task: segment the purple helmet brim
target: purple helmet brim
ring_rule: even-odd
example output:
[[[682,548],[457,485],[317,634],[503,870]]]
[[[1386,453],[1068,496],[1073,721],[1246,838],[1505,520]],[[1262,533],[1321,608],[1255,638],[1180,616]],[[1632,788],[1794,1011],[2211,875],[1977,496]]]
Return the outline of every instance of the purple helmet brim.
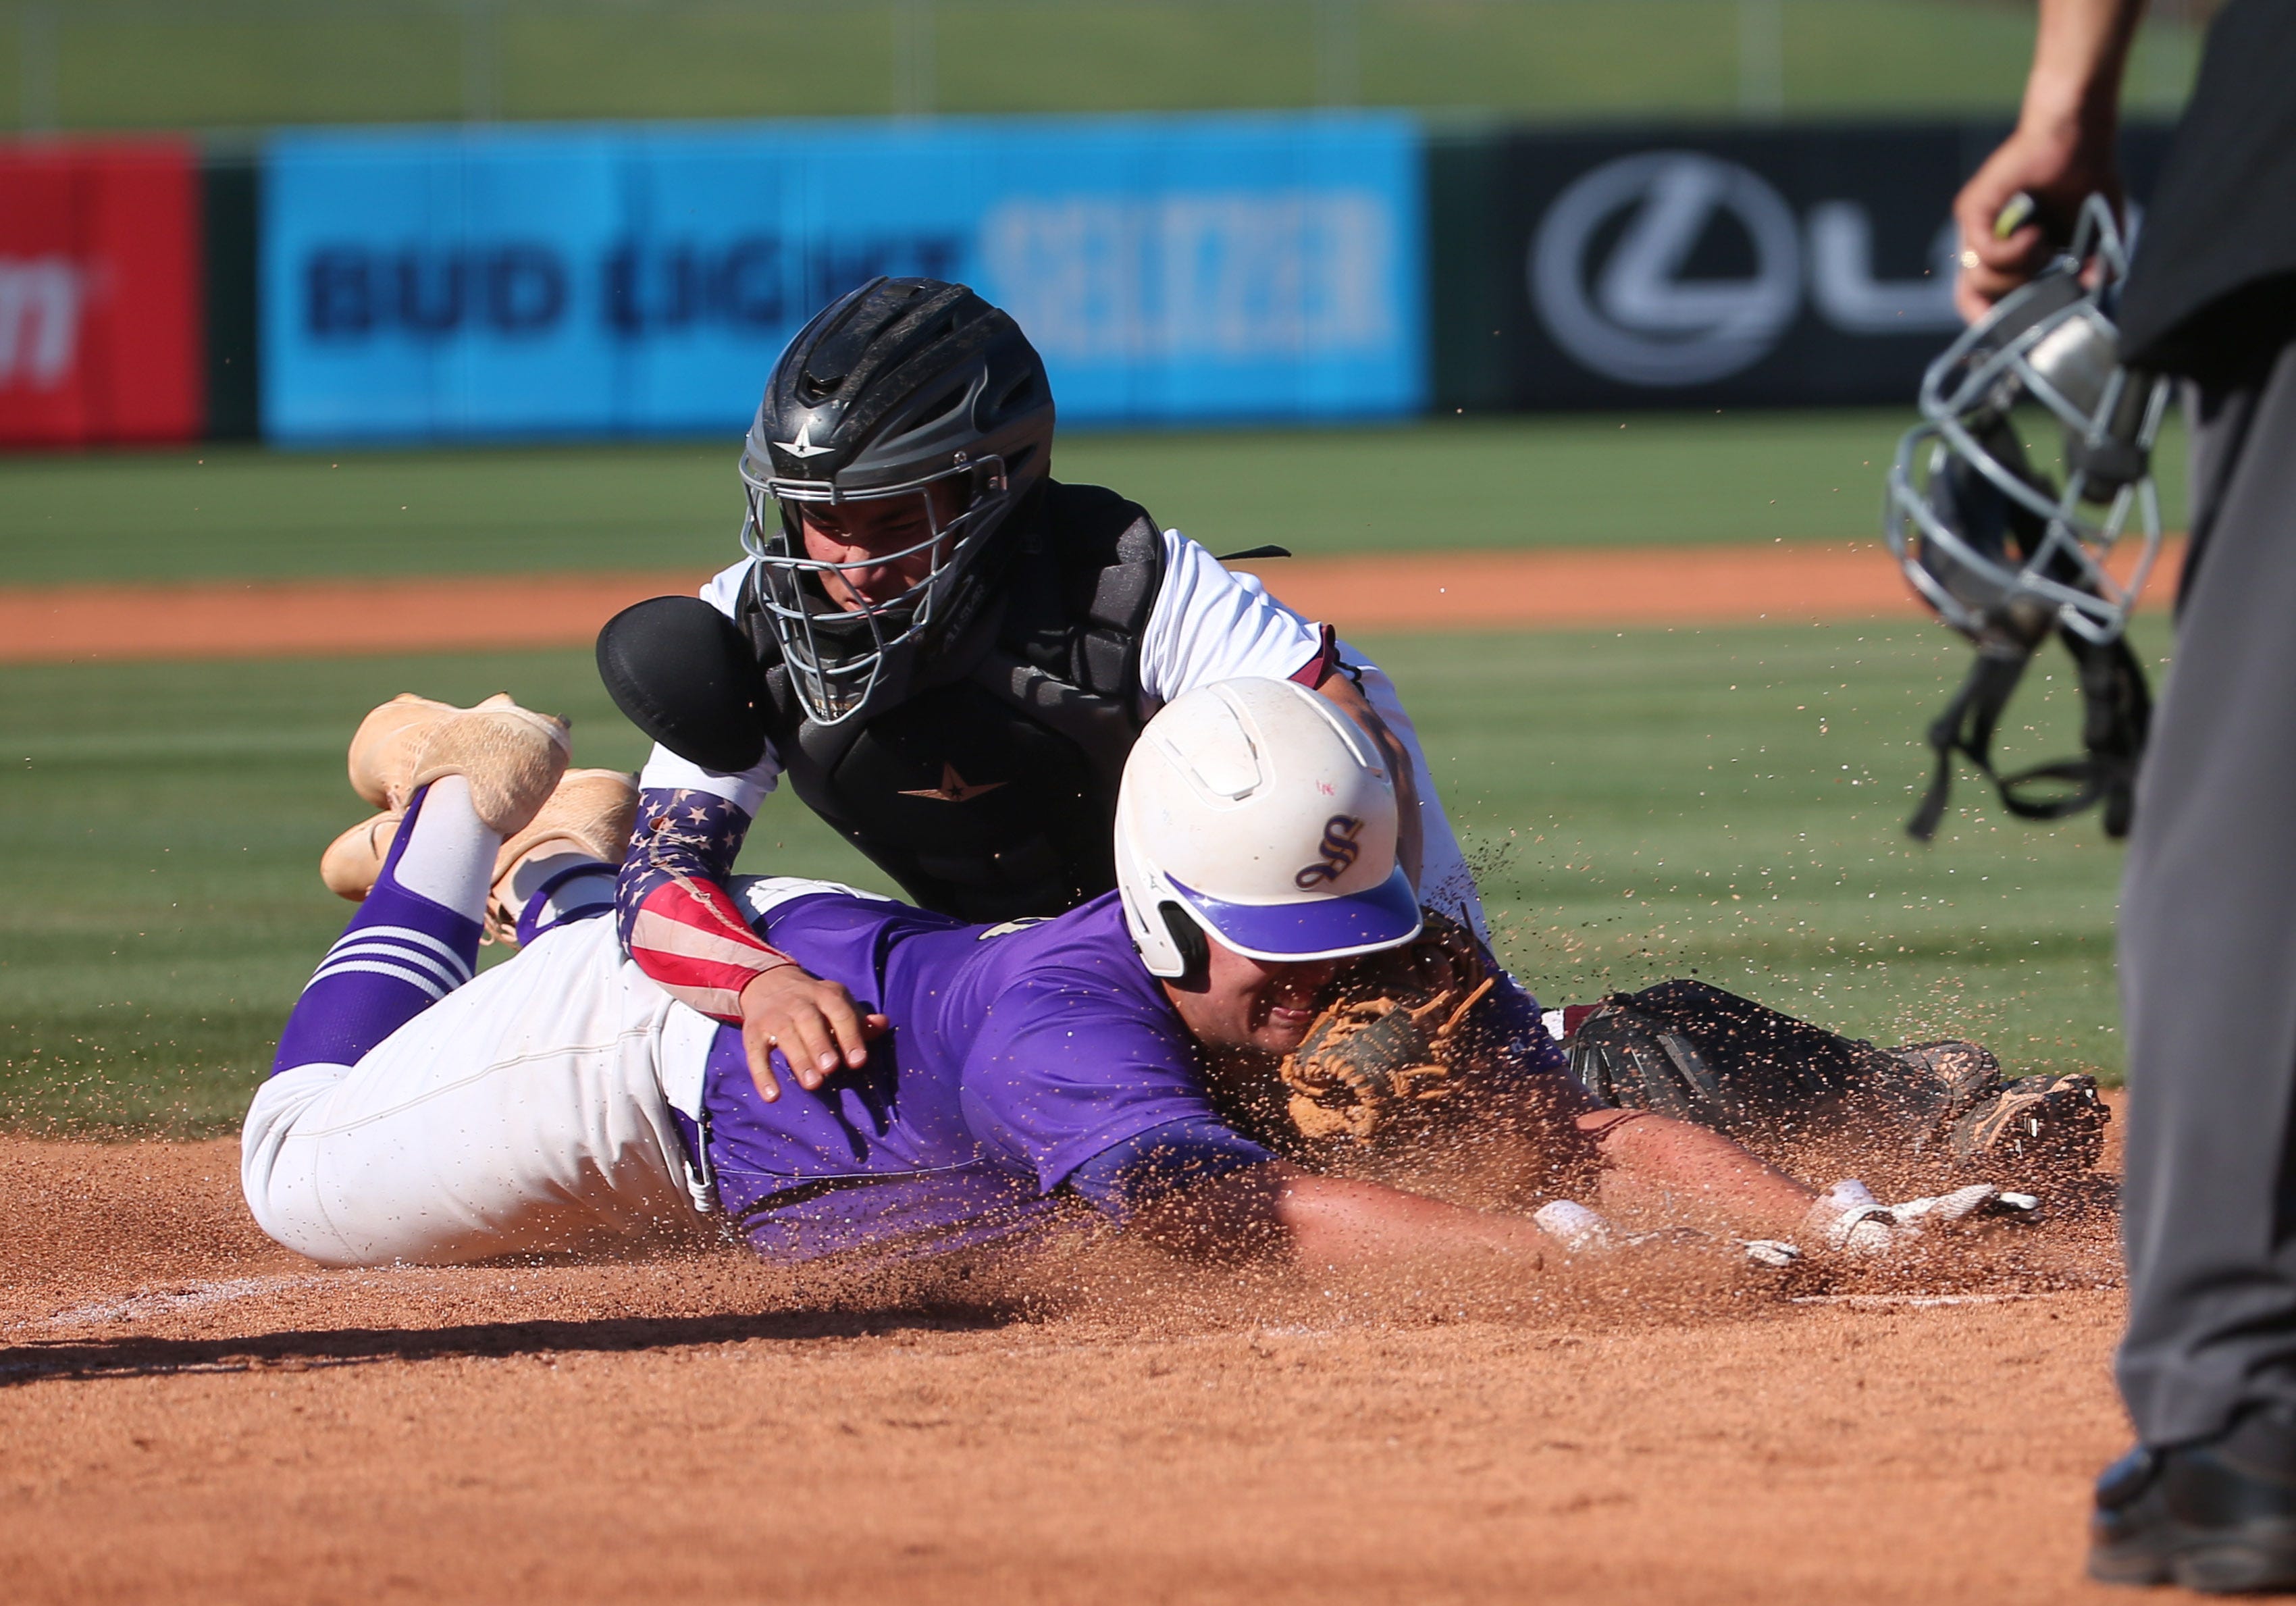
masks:
[[[1209,897],[1168,877],[1167,881],[1197,918],[1226,946],[1249,957],[1275,962],[1300,962],[1349,957],[1396,946],[1416,936],[1423,920],[1417,897],[1407,876],[1399,866],[1384,883],[1361,893],[1273,905],[1231,903]]]

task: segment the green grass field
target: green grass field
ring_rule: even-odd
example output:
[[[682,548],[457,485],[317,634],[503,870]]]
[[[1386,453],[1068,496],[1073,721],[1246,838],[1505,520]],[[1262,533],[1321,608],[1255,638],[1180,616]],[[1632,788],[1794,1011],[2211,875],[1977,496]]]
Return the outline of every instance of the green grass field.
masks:
[[[484,4],[396,0],[315,5],[308,0],[15,1],[1,10],[0,122],[81,128],[244,128],[283,123],[506,119],[694,118],[1230,109],[1353,103],[1557,119],[1603,116],[1726,118],[1737,114],[2014,114],[2031,45],[2030,9],[1976,0],[495,0]],[[2180,104],[2195,64],[2196,30],[2173,14],[2144,28],[2128,78],[2132,109],[2161,115]]]
[[[1115,486],[1218,552],[1277,541],[1305,555],[1407,550],[1874,537],[1883,472],[1909,416],[1891,409],[1817,413],[1518,417],[1355,430],[1062,436],[1054,467],[1063,479]],[[245,447],[0,459],[0,586],[91,581],[618,568],[712,569],[734,558],[742,505],[731,438],[709,443],[380,454],[282,454]],[[2182,437],[2172,428],[2157,457],[2165,497],[2183,507]]]
[[[2119,1069],[2110,940],[2120,856],[2090,817],[2049,829],[2010,821],[1970,783],[1934,848],[1909,844],[1901,824],[1928,773],[1919,734],[1961,674],[1965,654],[1940,627],[1889,626],[1391,636],[1365,642],[1401,683],[1482,878],[1511,962],[1551,1002],[1691,971],[1845,1029],[1896,1040],[1965,1031],[1989,1039],[2015,1067]],[[0,668],[0,1120],[38,1128],[218,1131],[234,1123],[300,982],[348,914],[317,883],[317,854],[361,809],[342,778],[342,745],[365,709],[403,688],[463,701],[501,687],[576,718],[577,763],[635,766],[642,744],[605,701],[585,651],[429,658]],[[1546,421],[1316,436],[1087,438],[1062,445],[1063,472],[1114,481],[1216,543],[1286,539],[1310,552],[1417,545],[1866,536],[1892,417]],[[708,563],[731,550],[730,451],[718,446],[324,458],[213,454],[0,460],[0,581]],[[744,867],[879,880],[796,803],[773,799],[752,836]],[[2055,756],[2073,744],[2072,691],[2061,666],[2046,661],[2010,722],[2009,758]],[[2140,643],[2160,653],[2166,630],[2149,620]]]
[[[1374,638],[1367,643],[1404,685],[1516,967],[1551,1001],[1692,971],[1819,1020],[1894,1039],[1978,1032],[2024,1066],[2117,1068],[2110,930],[2119,856],[2089,818],[2048,829],[2006,821],[1972,786],[1938,846],[1916,848],[1899,829],[1927,766],[1915,738],[1959,668],[1942,631],[1895,627]],[[299,985],[348,912],[318,886],[316,862],[327,840],[361,814],[341,775],[341,746],[366,706],[406,686],[463,701],[501,687],[576,718],[578,763],[635,766],[642,744],[606,701],[584,652],[450,658],[0,668],[0,750],[8,774],[0,830],[0,1113],[19,1123],[212,1130],[235,1119]],[[753,833],[743,867],[882,881],[793,801],[774,799]],[[2015,742],[2030,756],[2060,750],[2072,719],[2062,676],[2020,714],[2053,729]]]

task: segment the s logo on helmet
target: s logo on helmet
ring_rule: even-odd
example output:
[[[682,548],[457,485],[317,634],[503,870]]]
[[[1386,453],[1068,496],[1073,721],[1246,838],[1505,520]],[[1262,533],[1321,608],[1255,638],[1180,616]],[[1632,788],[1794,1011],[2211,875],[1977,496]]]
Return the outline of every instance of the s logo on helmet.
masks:
[[[1335,880],[1346,873],[1358,858],[1361,849],[1356,840],[1365,823],[1360,819],[1344,815],[1335,815],[1327,821],[1319,848],[1320,862],[1303,867],[1295,877],[1295,884],[1305,891],[1320,884]]]

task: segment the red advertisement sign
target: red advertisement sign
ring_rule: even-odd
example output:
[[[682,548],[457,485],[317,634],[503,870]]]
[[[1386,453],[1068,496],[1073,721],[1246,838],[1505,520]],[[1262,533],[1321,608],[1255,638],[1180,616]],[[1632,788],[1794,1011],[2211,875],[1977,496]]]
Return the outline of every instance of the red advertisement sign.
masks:
[[[193,147],[178,140],[129,142],[48,142],[0,147],[0,444],[45,445],[186,439],[200,434],[205,408],[200,179]]]

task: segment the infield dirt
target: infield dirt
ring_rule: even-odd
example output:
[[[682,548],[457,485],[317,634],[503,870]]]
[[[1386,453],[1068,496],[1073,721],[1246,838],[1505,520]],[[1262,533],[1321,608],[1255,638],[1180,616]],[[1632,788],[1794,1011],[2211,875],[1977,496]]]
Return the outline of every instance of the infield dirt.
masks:
[[[11,1602],[2038,1602],[2112,1597],[2079,1578],[2087,1480],[2124,1443],[2106,1365],[2120,1313],[2108,1176],[2062,1188],[2046,1224],[1860,1279],[1757,1276],[1677,1257],[1557,1266],[1542,1280],[1382,1287],[1187,1272],[1108,1246],[896,1285],[791,1276],[734,1250],[625,1263],[324,1272],[267,1243],[238,1199],[236,1144],[0,1143],[0,1597]],[[692,577],[630,576],[357,583],[326,586],[0,594],[0,655],[21,659],[391,651],[582,640],[614,606]],[[1270,568],[1278,592],[1342,624],[1661,623],[1747,618],[1792,594],[1810,615],[1912,607],[1871,547],[1796,571],[1806,553],[1740,551],[1739,582],[1683,554],[1486,554],[1476,567]]]
[[[390,653],[587,645],[617,610],[652,595],[692,593],[704,573],[603,571],[393,578],[0,587],[0,663]],[[1259,572],[1272,591],[1302,613],[1348,630],[1635,627],[1921,615],[1923,606],[1878,543],[1774,543],[1743,545],[1428,553],[1287,560],[1238,565]],[[2174,594],[2181,544],[2169,545],[2145,596],[2156,608]]]
[[[0,1142],[0,1569],[11,1601],[1013,1602],[2046,1602],[2103,1595],[2078,1579],[2086,1480],[2122,1446],[2105,1363],[2118,1317],[2107,1177],[2073,1184],[2052,1223],[1857,1283],[1611,1259],[1480,1287],[1364,1287],[1174,1270],[1109,1247],[900,1287],[791,1277],[733,1250],[622,1264],[323,1272],[264,1241],[237,1198],[236,1145]]]

